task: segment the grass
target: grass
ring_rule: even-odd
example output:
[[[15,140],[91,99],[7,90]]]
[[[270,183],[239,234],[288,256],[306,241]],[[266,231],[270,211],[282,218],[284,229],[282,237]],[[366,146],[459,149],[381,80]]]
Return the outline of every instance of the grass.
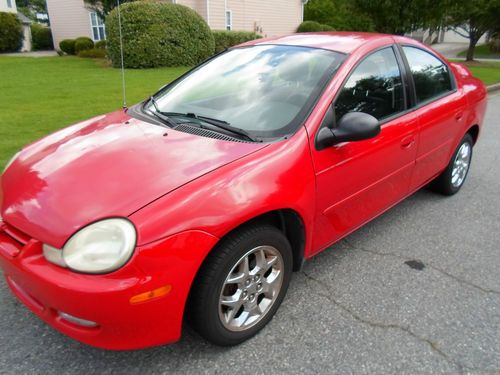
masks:
[[[496,83],[500,83],[500,62],[477,62],[479,61],[466,62],[462,60],[452,60],[458,62],[467,66],[471,71],[474,76],[480,79],[487,85],[495,84]]]
[[[53,131],[93,116],[119,109],[122,104],[122,95],[120,70],[108,67],[103,60],[87,59],[75,57],[49,57],[45,58],[11,57],[2,56],[0,62],[0,171],[13,154],[23,146]],[[188,69],[183,67],[140,70],[126,70],[127,92],[127,101],[129,105],[137,103],[155,92],[158,88],[174,79]]]
[[[474,50],[474,58],[485,58],[500,59],[500,53],[498,52],[492,52],[486,44],[481,44],[483,45],[477,45]],[[466,57],[467,53],[467,50],[465,50],[456,55],[459,57]]]

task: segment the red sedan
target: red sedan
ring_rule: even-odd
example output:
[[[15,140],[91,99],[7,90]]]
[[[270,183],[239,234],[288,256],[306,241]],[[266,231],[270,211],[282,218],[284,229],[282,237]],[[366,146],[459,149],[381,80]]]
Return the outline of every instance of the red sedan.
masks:
[[[165,87],[149,99],[129,109],[99,116],[62,130],[25,147],[8,164],[1,178],[0,263],[12,292],[34,313],[58,330],[84,343],[108,349],[132,349],[178,341],[184,316],[207,340],[220,345],[235,345],[251,337],[269,322],[284,298],[293,271],[299,270],[305,261],[427,184],[447,196],[456,193],[464,184],[486,108],[486,89],[465,67],[449,62],[426,46],[405,37],[364,33],[315,33],[252,41],[213,57]]]

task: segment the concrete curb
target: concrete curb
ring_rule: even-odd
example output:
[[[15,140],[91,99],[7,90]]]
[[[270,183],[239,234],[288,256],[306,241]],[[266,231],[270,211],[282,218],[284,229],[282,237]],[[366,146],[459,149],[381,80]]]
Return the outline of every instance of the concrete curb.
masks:
[[[498,91],[500,90],[500,83],[496,83],[498,84],[495,84],[487,86],[487,92],[489,93],[493,92]]]

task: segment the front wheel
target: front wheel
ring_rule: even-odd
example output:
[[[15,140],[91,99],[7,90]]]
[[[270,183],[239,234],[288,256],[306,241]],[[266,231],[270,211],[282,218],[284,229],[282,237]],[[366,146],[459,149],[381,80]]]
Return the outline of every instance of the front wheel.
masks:
[[[208,257],[196,278],[190,297],[188,311],[191,324],[200,335],[212,343],[225,346],[238,344],[253,336],[271,320],[286,294],[292,271],[292,254],[291,247],[286,237],[275,227],[265,225],[248,227],[238,230],[224,239]]]
[[[464,183],[466,179],[471,163],[473,144],[473,140],[470,134],[468,132],[462,139],[454,153],[446,169],[431,183],[430,187],[435,191],[445,195],[452,195],[458,192]]]

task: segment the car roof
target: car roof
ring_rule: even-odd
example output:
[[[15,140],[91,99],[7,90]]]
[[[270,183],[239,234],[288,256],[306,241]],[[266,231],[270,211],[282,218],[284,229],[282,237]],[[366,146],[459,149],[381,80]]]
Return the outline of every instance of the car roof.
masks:
[[[314,33],[300,33],[271,38],[259,39],[240,45],[242,46],[271,44],[309,47],[326,49],[343,53],[350,54],[360,47],[367,44],[377,44],[377,41],[384,45],[387,42],[394,42],[393,36],[387,34],[360,32],[316,32]]]

